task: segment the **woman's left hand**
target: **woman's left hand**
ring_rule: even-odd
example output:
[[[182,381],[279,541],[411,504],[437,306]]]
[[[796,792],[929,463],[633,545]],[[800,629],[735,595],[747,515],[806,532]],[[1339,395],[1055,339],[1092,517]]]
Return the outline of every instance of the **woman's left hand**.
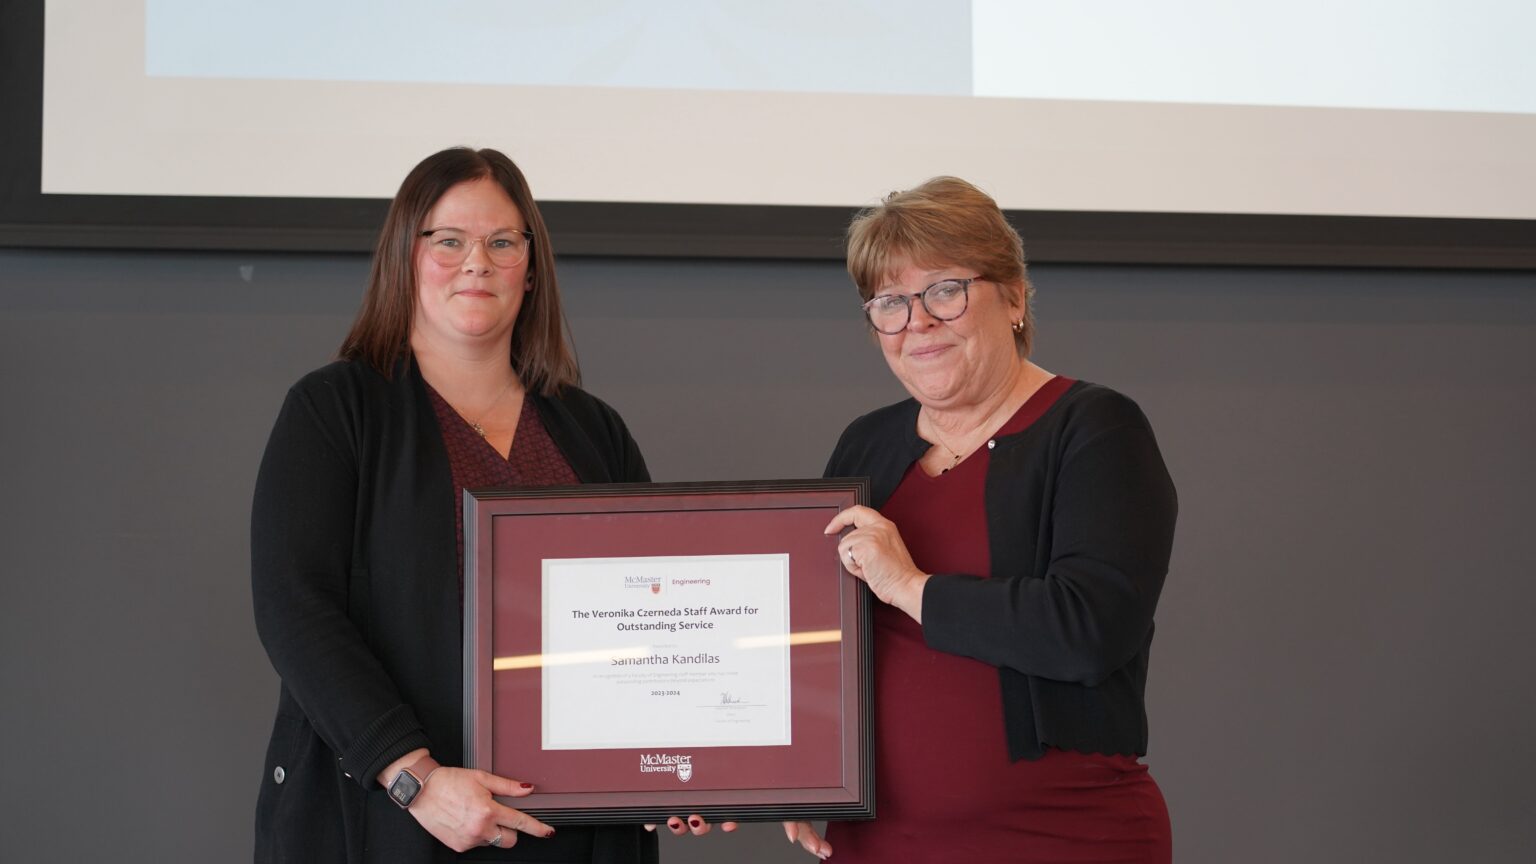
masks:
[[[930,577],[915,565],[895,525],[874,509],[864,506],[855,506],[839,512],[823,531],[830,536],[850,527],[854,529],[841,537],[837,553],[848,571],[866,583],[880,600],[900,609],[921,624],[923,586]]]

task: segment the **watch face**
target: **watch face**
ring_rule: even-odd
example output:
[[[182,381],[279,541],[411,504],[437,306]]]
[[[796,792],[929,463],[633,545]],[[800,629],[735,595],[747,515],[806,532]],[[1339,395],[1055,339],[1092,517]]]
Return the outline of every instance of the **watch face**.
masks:
[[[421,789],[421,783],[409,771],[401,770],[388,788],[388,794],[400,807],[404,808],[409,806]]]

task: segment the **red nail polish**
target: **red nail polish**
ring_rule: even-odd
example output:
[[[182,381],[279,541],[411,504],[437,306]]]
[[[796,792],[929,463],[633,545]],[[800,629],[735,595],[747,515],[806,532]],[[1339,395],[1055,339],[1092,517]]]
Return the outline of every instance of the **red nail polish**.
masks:
[[[528,789],[533,789],[533,784],[527,782],[523,782],[519,784],[521,788]]]
[[[547,834],[543,835],[546,839],[554,836],[556,832],[554,828],[550,828]]]
[[[701,823],[699,819],[690,819],[689,823],[692,827],[696,828],[700,827]]]

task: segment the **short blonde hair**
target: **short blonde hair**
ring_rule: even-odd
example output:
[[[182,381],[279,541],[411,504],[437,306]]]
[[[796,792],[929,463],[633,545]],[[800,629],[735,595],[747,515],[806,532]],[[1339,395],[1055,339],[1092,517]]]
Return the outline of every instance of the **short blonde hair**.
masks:
[[[855,215],[847,231],[847,268],[863,300],[868,301],[905,263],[923,266],[961,266],[975,269],[981,278],[995,283],[1024,307],[1022,326],[1013,334],[1020,356],[1031,354],[1034,331],[1032,312],[1033,287],[1028,278],[1022,240],[1006,219],[993,198],[965,180],[947,175],[930,179],[914,189],[890,193],[880,204]]]

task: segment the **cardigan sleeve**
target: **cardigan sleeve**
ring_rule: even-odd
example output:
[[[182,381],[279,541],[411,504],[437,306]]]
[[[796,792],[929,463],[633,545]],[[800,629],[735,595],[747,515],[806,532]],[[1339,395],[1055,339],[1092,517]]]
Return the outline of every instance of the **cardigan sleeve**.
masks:
[[[928,580],[923,597],[923,626],[926,642],[935,649],[966,656],[1034,676],[1089,685],[1098,685],[1133,659],[1149,639],[1155,608],[1169,564],[1177,505],[1174,489],[1149,426],[1142,419],[1095,431],[1064,452],[1052,500],[1048,506],[1049,561],[1042,574],[1009,572],[1009,562],[994,562],[994,579],[939,574]],[[989,500],[988,530],[1040,531],[1037,524],[1021,524],[1018,514],[994,513]]]
[[[322,740],[336,754],[343,772],[366,788],[373,787],[377,773],[409,750],[430,745],[422,726],[348,614],[359,479],[356,451],[334,385],[325,391],[319,386],[290,389],[272,432],[258,474],[253,503],[251,533],[253,603],[258,634],[284,686]]]

